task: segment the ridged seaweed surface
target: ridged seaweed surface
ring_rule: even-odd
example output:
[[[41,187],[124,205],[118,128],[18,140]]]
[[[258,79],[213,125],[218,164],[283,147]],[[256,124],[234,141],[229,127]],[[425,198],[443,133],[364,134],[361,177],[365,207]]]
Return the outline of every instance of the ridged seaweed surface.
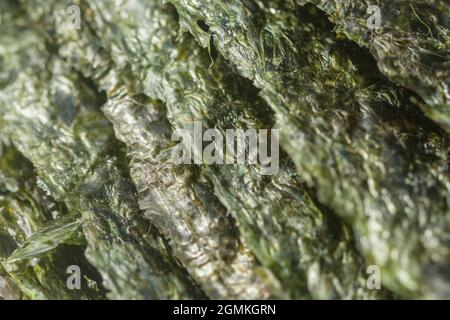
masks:
[[[164,235],[170,242],[174,255],[181,261],[195,281],[209,297],[219,299],[231,298],[238,299],[275,297],[260,278],[270,278],[270,271],[261,268],[239,235],[239,231],[225,209],[211,191],[211,185],[205,181],[196,181],[196,170],[193,166],[178,167],[171,163],[170,155],[174,144],[170,139],[171,129],[165,117],[164,110],[155,103],[138,93],[128,95],[123,82],[131,79],[119,80],[120,71],[102,48],[97,47],[89,40],[97,37],[88,28],[75,39],[60,34],[56,35],[60,48],[61,55],[72,62],[73,67],[88,75],[107,91],[108,101],[103,108],[108,117],[114,125],[117,138],[127,144],[130,161],[130,173],[137,187],[139,198],[139,204],[144,213]],[[168,36],[172,37],[174,29],[167,29]],[[137,7],[146,13],[154,11]],[[90,2],[93,6],[103,4]],[[116,7],[117,13],[123,8]],[[169,23],[177,23],[173,18]],[[95,17],[89,16],[87,20]]]
[[[62,65],[62,61],[43,48],[44,40],[31,31],[21,37],[28,54],[32,53],[33,59],[29,59],[26,65],[15,65],[14,60],[25,60],[17,55],[25,51],[15,52],[4,56],[5,64],[15,69],[16,76],[1,93],[2,131],[33,164],[38,175],[40,187],[59,201],[65,202],[70,211],[77,212],[80,217],[87,244],[86,257],[97,268],[102,276],[104,287],[110,291],[109,297],[138,299],[197,298],[203,296],[169,253],[167,244],[143,217],[137,206],[136,192],[126,173],[120,147],[113,139],[113,129],[98,110],[103,98],[88,86],[85,79]]]
[[[253,81],[261,91],[261,95],[275,111],[283,145],[295,163],[299,172],[309,185],[317,190],[320,200],[332,208],[353,226],[360,248],[370,262],[381,266],[384,284],[402,295],[421,297],[449,297],[447,270],[449,260],[448,237],[449,226],[449,206],[448,137],[427,120],[411,105],[409,92],[402,91],[383,79],[365,54],[350,43],[337,38],[318,12],[298,11],[290,2],[270,1],[202,1],[174,0],[185,28],[191,31],[205,48],[214,43],[220,53],[233,64],[237,72]],[[208,26],[207,30],[199,26],[199,20]]]
[[[360,45],[369,48],[377,61],[380,71],[393,81],[418,93],[427,104],[418,104],[427,116],[442,125],[444,129],[450,132],[450,2],[446,0],[415,0],[379,1],[338,0],[334,1],[322,0],[312,1],[296,0],[299,4],[312,3],[328,14],[335,25],[336,31],[343,34]],[[368,19],[379,19],[379,29],[368,28],[368,24],[377,22]],[[379,15],[376,14],[374,5],[378,7]]]
[[[84,237],[80,231],[79,224],[72,215],[66,213],[65,207],[57,204],[40,190],[35,187],[35,178],[31,164],[12,146],[4,146],[0,156],[2,171],[0,178],[0,204],[2,208],[0,218],[1,225],[0,232],[0,297],[7,299],[103,299],[102,289],[98,274],[88,263],[83,254],[84,244]],[[70,291],[66,285],[66,266],[78,264],[86,273],[86,277],[90,279],[92,287],[83,286],[82,290]]]
[[[199,173],[214,183],[218,197],[233,215],[250,247],[263,265],[271,269],[283,288],[287,289],[287,297],[345,298],[368,297],[373,294],[365,289],[365,280],[362,276],[363,264],[353,249],[348,231],[337,222],[320,211],[306,192],[291,167],[287,164],[275,178],[265,177],[257,167],[223,166],[213,167],[202,165]],[[270,120],[258,119],[256,115],[259,110],[267,110],[261,114],[270,113],[262,100],[256,97],[252,88],[223,67],[208,70],[210,59],[207,52],[200,50],[189,37],[176,43],[173,30],[177,30],[169,10],[159,6],[144,5],[138,1],[125,1],[122,7],[108,8],[99,1],[93,11],[101,17],[100,12],[112,19],[99,22],[105,28],[96,28],[105,40],[105,46],[111,45],[114,59],[117,64],[128,62],[132,70],[146,69],[145,78],[139,79],[145,93],[166,103],[168,120],[176,129],[192,126],[194,121],[200,121],[223,129],[237,127],[242,128],[271,126]],[[143,125],[126,124],[123,119],[132,119],[137,106],[124,106],[129,103],[120,100],[106,106],[105,111],[114,124],[121,139],[134,146],[128,135]],[[127,21],[144,21],[147,11],[155,16],[150,25],[143,24],[141,30],[130,26]],[[145,181],[144,171],[135,174],[138,187],[149,188],[154,181]],[[142,109],[140,119],[152,119],[159,113],[147,107]],[[148,141],[153,131],[142,132],[140,141]],[[335,261],[347,261],[343,270],[335,268]],[[153,29],[160,42],[155,44],[151,42]],[[114,38],[108,39],[108,34],[120,34],[123,38]],[[152,59],[145,56],[155,57],[159,54],[167,58]],[[116,22],[115,29],[109,28],[112,20]],[[329,233],[335,233],[336,237],[326,239]],[[134,76],[139,77],[143,72],[136,72]],[[131,35],[143,35],[145,30],[147,35],[143,37]],[[149,207],[156,200],[147,202]]]
[[[6,0],[0,2],[0,246],[0,299],[339,299],[450,298],[450,181],[449,30],[450,6],[446,0],[355,1],[211,0],[88,0]],[[229,140],[219,144],[216,133],[226,137],[228,130],[269,130],[268,139],[279,137],[269,150],[280,157],[275,171],[268,171],[267,163],[252,161],[250,146],[246,145],[247,163],[237,163],[238,153],[221,160],[218,152],[230,148]],[[216,160],[178,164],[174,160],[182,145],[176,132],[197,127],[201,130],[215,129],[214,137],[202,144]],[[75,290],[69,286],[70,270],[75,266],[81,270],[81,289]],[[372,267],[380,270],[381,289],[370,282]],[[197,158],[204,151],[193,148],[191,156]]]

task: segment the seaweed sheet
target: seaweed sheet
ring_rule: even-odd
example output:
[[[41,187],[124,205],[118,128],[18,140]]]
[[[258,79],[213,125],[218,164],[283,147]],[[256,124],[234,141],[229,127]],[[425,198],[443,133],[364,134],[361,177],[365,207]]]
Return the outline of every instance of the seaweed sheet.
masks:
[[[348,41],[337,38],[326,18],[310,7],[298,11],[290,1],[223,1],[172,0],[178,10],[183,28],[188,29],[205,48],[214,48],[230,62],[238,73],[252,80],[255,86],[261,89],[261,95],[275,111],[282,144],[295,163],[303,179],[316,190],[320,200],[332,208],[353,227],[358,245],[369,263],[378,265],[381,269],[383,284],[402,296],[413,297],[449,297],[447,271],[449,260],[449,211],[448,136],[419,113],[409,100],[415,95],[391,85],[374,67],[370,56]]]
[[[36,169],[37,183],[32,167],[21,158],[22,169],[10,171],[17,163],[0,159],[1,235],[0,298],[104,298],[102,283],[113,299],[224,298],[384,298],[385,291],[368,292],[364,287],[364,267],[370,263],[381,267],[382,284],[404,298],[449,298],[449,136],[428,117],[448,131],[448,5],[446,1],[373,1],[382,9],[382,29],[367,31],[366,1],[194,0],[171,0],[180,18],[181,32],[177,35],[176,13],[158,2],[131,0],[116,2],[76,1],[82,11],[81,30],[66,30],[68,1],[44,1],[0,2],[0,73],[0,139],[6,143],[6,154],[19,159],[22,152]],[[198,121],[222,131],[227,128],[278,128],[281,133],[281,169],[275,176],[262,175],[260,166],[175,166],[168,160],[175,143],[169,139],[172,132]],[[83,291],[67,291],[63,280],[67,261],[93,273],[83,279]],[[200,49],[184,31],[188,30],[205,49]],[[364,260],[352,247],[353,235]],[[332,24],[325,14],[306,2],[313,3],[330,16]]]
[[[368,48],[375,58],[381,72],[393,81],[418,93],[426,103],[417,102],[427,116],[440,124],[446,130],[450,132],[450,2],[446,0],[414,0],[379,1],[338,0],[334,1],[316,0],[312,1],[296,0],[298,4],[312,3],[328,14],[330,19],[334,24],[337,32],[343,34],[360,45]],[[376,29],[372,28],[370,19],[379,19],[380,26]],[[376,11],[370,11],[370,7],[379,9],[379,17],[376,17]]]
[[[365,290],[364,265],[352,247],[349,231],[337,221],[321,211],[307,193],[290,165],[286,165],[280,174],[272,178],[263,176],[260,168],[219,166],[215,168],[204,166],[200,167],[201,174],[213,182],[220,199],[233,215],[251,248],[263,265],[271,269],[287,292],[287,297],[345,298],[377,297],[378,293]],[[109,7],[102,2],[90,2],[98,25],[93,27],[106,47],[110,47],[115,63],[130,71],[139,80],[129,81],[135,84],[131,91],[142,92],[167,104],[167,119],[176,129],[192,125],[193,121],[205,121],[224,130],[228,126],[263,126],[263,121],[257,118],[256,113],[270,113],[262,100],[258,99],[254,90],[220,64],[210,72],[207,67],[210,62],[207,52],[198,49],[189,38],[175,42],[177,27],[169,10],[139,1],[125,1],[122,7]],[[148,132],[140,131],[142,127],[151,127],[149,119],[162,116],[145,104],[139,108],[139,102],[112,99],[104,109],[115,125],[119,137],[135,150],[145,149],[143,143],[151,146],[150,139],[157,139]],[[141,169],[134,179],[139,189],[151,194],[153,178],[145,180]],[[168,237],[174,237],[173,230],[169,230]],[[142,21],[137,26],[129,21]],[[272,126],[271,121],[266,121],[265,125]],[[173,241],[174,248],[180,245]],[[150,213],[155,216],[154,207]],[[132,166],[138,167],[135,160]],[[236,82],[236,86],[229,85]]]
[[[173,145],[170,140],[171,128],[164,119],[163,110],[154,102],[137,93],[129,95],[119,75],[127,72],[116,67],[102,48],[98,46],[99,40],[91,28],[87,28],[70,36],[63,32],[56,32],[59,21],[47,14],[65,7],[68,3],[58,3],[47,12],[35,14],[32,19],[38,21],[44,16],[49,16],[47,26],[51,26],[46,32],[58,43],[60,55],[70,62],[72,66],[91,78],[107,92],[108,102],[103,108],[114,124],[117,137],[127,144],[130,162],[131,175],[138,188],[139,204],[144,213],[168,239],[175,255],[183,264],[208,297],[219,299],[231,298],[240,299],[275,297],[260,278],[270,278],[270,272],[258,266],[253,255],[242,242],[237,229],[224,208],[210,191],[211,187],[204,181],[197,181],[195,169],[190,166],[176,168],[170,162],[168,156]],[[88,3],[81,3],[81,7],[87,11]],[[131,79],[125,79],[131,87]]]
[[[99,276],[93,268],[86,260],[83,253],[84,247],[84,237],[76,226],[74,232],[68,232],[64,228],[62,237],[54,233],[48,233],[42,238],[42,231],[60,225],[73,220],[72,216],[66,213],[65,207],[55,202],[36,187],[32,165],[12,146],[5,146],[0,158],[0,267],[2,277],[0,295],[5,299],[103,299],[104,295]],[[71,290],[67,287],[66,282],[69,276],[66,271],[69,265],[78,265],[83,269],[86,281],[80,290]],[[34,244],[32,251],[22,252],[30,242]]]
[[[65,202],[69,210],[81,214],[83,232],[87,242],[86,257],[101,274],[105,288],[109,290],[108,297],[118,299],[142,299],[201,298],[203,295],[176,261],[171,257],[169,245],[143,217],[137,206],[136,191],[128,176],[121,145],[115,142],[112,127],[98,109],[105,99],[92,89],[91,84],[77,73],[64,66],[61,60],[55,56],[51,47],[45,47],[46,41],[34,30],[19,27],[8,35],[16,39],[15,45],[4,46],[10,52],[3,52],[3,62],[14,76],[5,84],[0,96],[1,130],[33,164],[39,177],[39,186],[60,202]],[[13,40],[4,35],[3,43]]]

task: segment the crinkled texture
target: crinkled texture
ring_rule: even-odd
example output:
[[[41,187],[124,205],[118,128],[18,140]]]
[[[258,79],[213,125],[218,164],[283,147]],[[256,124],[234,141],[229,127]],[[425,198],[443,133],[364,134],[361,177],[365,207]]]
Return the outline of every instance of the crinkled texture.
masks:
[[[62,32],[55,35],[55,41],[59,43],[59,52],[72,66],[91,78],[108,93],[108,100],[103,109],[115,127],[117,138],[127,144],[128,154],[131,159],[130,172],[138,190],[140,207],[146,215],[165,236],[169,241],[174,254],[209,297],[219,299],[261,299],[279,296],[276,288],[269,288],[265,282],[270,282],[270,272],[259,266],[253,255],[242,240],[233,220],[211,191],[211,185],[203,181],[197,181],[195,167],[187,166],[180,168],[170,163],[170,152],[174,143],[170,141],[171,129],[157,103],[151,102],[142,95],[128,95],[119,78],[125,77],[132,87],[134,79],[129,79],[125,71],[115,66],[103,48],[99,47],[97,35],[91,32],[98,27],[84,29],[72,37]],[[84,18],[94,25],[97,12],[90,11]],[[176,25],[176,19],[165,12],[165,17],[170,17],[172,25]],[[174,29],[169,31],[168,36],[172,37]],[[103,11],[106,15],[111,8]],[[51,33],[56,29],[52,29],[47,31]],[[96,6],[91,1],[89,5]],[[99,24],[105,23],[100,19]],[[103,6],[107,4],[98,3]]]
[[[180,266],[170,255],[170,249],[158,233],[143,217],[137,206],[136,191],[128,176],[120,145],[115,142],[112,128],[99,110],[104,98],[91,88],[91,84],[69,68],[45,46],[45,42],[36,30],[27,30],[22,33],[16,30],[15,36],[20,35],[16,46],[9,47],[12,51],[4,55],[5,65],[14,70],[15,76],[0,93],[1,130],[33,164],[39,177],[39,185],[58,201],[64,201],[70,210],[81,213],[84,234],[87,242],[86,256],[102,275],[104,286],[110,291],[107,296],[117,299],[144,299],[199,298],[203,295]],[[15,64],[20,59],[23,64]],[[28,54],[29,60],[24,59]]]
[[[322,213],[305,191],[293,169],[287,165],[276,177],[265,177],[258,167],[234,166],[200,167],[199,172],[213,182],[219,198],[231,212],[250,247],[263,265],[272,271],[286,293],[285,297],[296,298],[361,298],[383,296],[365,289],[364,264],[352,248],[352,239],[347,229],[329,215]],[[266,116],[265,123],[256,116],[257,112],[271,114],[263,101],[257,98],[255,90],[224,67],[218,66],[208,71],[209,58],[207,53],[197,47],[189,37],[176,43],[177,26],[169,10],[139,1],[124,1],[121,7],[110,7],[100,1],[92,1],[92,6],[97,25],[93,27],[106,48],[110,48],[115,64],[129,68],[138,81],[136,87],[130,90],[141,91],[153,98],[163,100],[167,106],[167,118],[174,128],[190,127],[195,120],[223,129],[236,127],[272,127],[270,116]],[[133,159],[132,174],[141,196],[141,205],[166,235],[173,240],[172,244],[175,249],[184,243],[179,237],[180,230],[174,230],[174,222],[168,222],[168,215],[161,216],[165,206],[171,208],[179,206],[168,200],[155,207],[165,196],[157,189],[161,180],[180,194],[177,186],[166,170],[175,170],[167,164],[171,151],[167,144],[169,132],[167,124],[161,129],[160,119],[163,115],[151,105],[120,96],[116,99],[111,99],[104,109],[115,126],[118,137],[128,145]],[[174,194],[168,198],[176,198],[183,203],[183,198]],[[139,25],[130,24],[129,21],[142,21]],[[182,173],[187,172],[184,167],[176,170]],[[186,257],[180,260],[186,265]],[[155,152],[160,157],[154,158]]]
[[[211,192],[212,186],[208,183],[197,180],[191,166],[178,167],[171,163],[170,156],[174,145],[170,139],[171,129],[156,103],[146,100],[142,101],[126,96],[123,92],[110,99],[103,109],[114,125],[118,138],[127,144],[131,160],[131,174],[138,189],[140,207],[169,240],[176,255],[209,297],[217,299],[257,299],[276,297],[261,280],[265,271],[257,265],[252,254],[239,240],[239,235],[225,209]]]
[[[6,299],[17,299],[21,298],[36,299],[100,299],[104,298],[99,276],[86,260],[83,254],[83,236],[79,232],[67,234],[60,238],[55,233],[43,236],[42,230],[47,229],[46,225],[53,225],[57,224],[64,228],[66,221],[73,218],[65,213],[64,206],[56,204],[36,187],[33,169],[30,163],[19,154],[15,148],[8,146],[0,157],[0,172],[9,177],[6,183],[4,179],[0,179],[0,213],[0,296]],[[72,264],[77,264],[82,268],[84,275],[95,287],[82,286],[81,290],[69,290],[66,284],[68,276],[65,269]],[[4,191],[3,187],[10,184],[12,179],[16,179],[17,190]],[[57,220],[52,220],[52,216],[64,215]],[[28,253],[19,257],[16,253],[24,252]],[[31,248],[26,245],[31,242],[35,245]],[[43,238],[51,243],[42,243]],[[15,253],[17,258],[11,259]],[[40,241],[41,246],[35,244]]]
[[[296,0],[298,4],[312,3],[327,13],[335,25],[336,31],[343,34],[360,45],[368,48],[377,61],[380,71],[393,81],[418,93],[427,104],[418,104],[427,116],[438,123],[446,130],[450,132],[450,2],[446,0],[403,0],[389,1],[379,0],[375,1],[345,0]],[[370,30],[367,25],[370,16],[376,12],[368,12],[369,6],[377,6],[380,10],[380,30]]]
[[[433,120],[448,130],[448,0],[373,1],[382,8],[382,30],[367,32],[367,1],[173,0],[182,24],[180,29],[174,8],[152,0],[78,1],[0,1],[0,131],[0,140],[8,145],[6,157],[0,158],[0,295],[4,298],[103,298],[101,279],[112,299],[235,298],[391,298],[388,292],[368,289],[364,272],[368,263],[381,267],[382,285],[404,298],[450,298],[449,281],[449,137]],[[230,128],[279,128],[282,146],[280,171],[268,177],[259,165],[174,165],[170,160],[177,141],[171,141],[172,130],[191,126],[196,121],[222,132]],[[82,265],[84,290],[73,292],[65,285],[67,263]],[[82,20],[79,31],[68,28],[68,5],[80,4]],[[19,152],[8,148],[12,142],[33,164],[39,179],[37,188],[32,167],[25,161],[13,162]],[[184,33],[190,30],[203,49]],[[316,4],[325,14],[306,1]]]
[[[204,47],[211,47],[211,41],[220,53],[233,65],[238,73],[252,80],[261,91],[261,95],[275,112],[283,146],[291,157],[303,179],[317,191],[320,201],[332,208],[353,227],[359,246],[369,263],[379,265],[384,285],[405,297],[449,297],[448,285],[450,280],[446,271],[450,263],[449,240],[450,218],[449,214],[450,186],[448,159],[449,143],[447,135],[430,123],[410,104],[410,92],[403,92],[390,84],[380,75],[367,55],[351,43],[337,38],[325,18],[310,8],[299,10],[289,1],[266,1],[172,0],[178,10],[184,28],[189,30]]]

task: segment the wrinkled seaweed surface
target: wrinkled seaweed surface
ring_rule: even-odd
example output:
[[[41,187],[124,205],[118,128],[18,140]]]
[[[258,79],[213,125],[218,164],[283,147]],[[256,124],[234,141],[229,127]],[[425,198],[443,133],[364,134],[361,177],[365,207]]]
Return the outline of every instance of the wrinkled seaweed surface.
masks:
[[[450,2],[443,0],[425,1],[421,0],[411,1],[402,0],[398,1],[320,1],[314,1],[296,0],[299,4],[312,3],[327,13],[334,24],[337,32],[343,34],[363,47],[368,48],[377,61],[380,71],[393,81],[418,93],[426,103],[418,103],[419,107],[432,119],[441,125],[445,130],[450,131],[450,93],[449,89],[450,77]],[[368,12],[369,6],[378,6],[379,10],[380,29],[374,30],[367,27],[367,20],[372,12]]]
[[[309,186],[316,189],[320,200],[353,226],[359,247],[369,262],[382,266],[385,284],[390,288],[405,295],[447,296],[447,274],[445,270],[448,263],[448,203],[449,199],[448,150],[448,136],[424,118],[410,102],[409,93],[403,91],[386,81],[358,48],[336,36],[315,10],[311,10],[315,17],[304,11],[297,11],[293,4],[274,1],[227,1],[226,5],[218,1],[207,1],[209,5],[195,1],[174,0],[185,28],[192,32],[203,46],[209,47],[212,40],[221,54],[230,61],[241,75],[251,79],[261,91],[261,95],[275,111],[282,137],[281,141]],[[197,24],[200,19],[210,27],[207,32]]]
[[[369,31],[367,1],[193,0],[171,0],[164,4],[158,0],[88,1],[31,0],[1,2],[0,73],[0,297],[4,299],[341,299],[450,298],[448,269],[450,261],[449,174],[449,68],[448,27],[449,7],[445,1],[372,1],[381,8],[382,28]],[[224,133],[228,129],[278,129],[280,134],[280,167],[274,175],[267,175],[261,164],[174,164],[171,157],[178,145],[172,138],[173,130],[191,127],[197,122]],[[79,265],[83,275],[81,290],[70,290],[66,282],[70,265]],[[74,4],[80,6],[80,29],[67,29],[67,7]],[[382,290],[369,288],[367,266],[380,267]]]

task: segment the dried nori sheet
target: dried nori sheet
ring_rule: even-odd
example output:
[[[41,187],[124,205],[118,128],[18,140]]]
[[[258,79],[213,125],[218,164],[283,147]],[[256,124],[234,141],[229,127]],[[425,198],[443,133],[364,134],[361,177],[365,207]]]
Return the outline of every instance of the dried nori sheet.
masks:
[[[112,4],[106,0],[1,1],[0,6],[0,276],[0,299],[197,299],[336,298],[341,299],[450,298],[449,280],[449,138],[449,6],[446,0],[387,1],[169,0],[174,6],[154,0],[125,0]],[[177,143],[170,138],[175,130],[190,126],[200,120],[205,129],[278,129],[281,136],[280,167],[276,175],[263,174],[261,165],[175,165],[170,157]],[[66,284],[68,264],[81,266],[84,278],[82,290],[70,290]],[[367,284],[369,264],[380,267],[383,290],[372,290]],[[78,5],[81,13],[80,29],[66,29],[68,6]],[[367,25],[369,3],[381,9],[381,28],[372,31]]]

